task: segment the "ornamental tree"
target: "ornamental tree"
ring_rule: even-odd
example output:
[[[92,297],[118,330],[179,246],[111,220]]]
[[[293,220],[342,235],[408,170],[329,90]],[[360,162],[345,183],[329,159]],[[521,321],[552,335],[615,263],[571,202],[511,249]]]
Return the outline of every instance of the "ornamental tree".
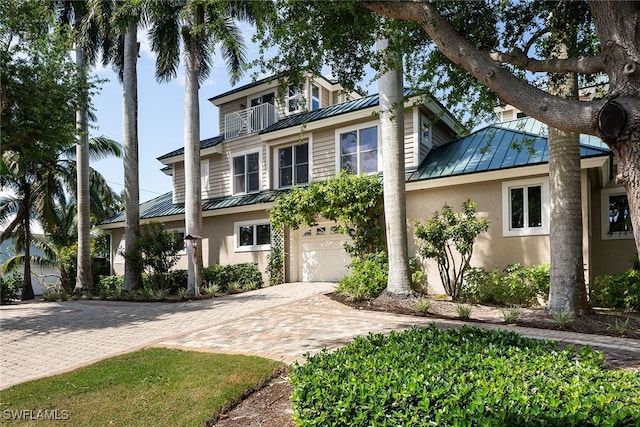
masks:
[[[418,242],[418,251],[424,258],[433,258],[437,264],[440,277],[446,293],[454,299],[458,298],[458,292],[462,284],[465,273],[469,267],[475,241],[479,234],[488,230],[489,224],[488,219],[478,219],[476,203],[467,199],[462,205],[462,210],[456,214],[446,202],[441,211],[437,211],[423,224],[417,220],[415,224],[414,235]]]

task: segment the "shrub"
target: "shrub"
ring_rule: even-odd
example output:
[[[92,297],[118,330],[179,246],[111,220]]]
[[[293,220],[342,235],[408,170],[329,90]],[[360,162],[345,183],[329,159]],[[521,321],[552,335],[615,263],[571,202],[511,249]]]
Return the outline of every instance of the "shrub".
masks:
[[[97,286],[98,294],[102,297],[117,297],[120,295],[122,288],[124,284],[124,276],[111,275],[113,276],[100,276]]]
[[[267,274],[270,286],[280,284],[284,282],[284,254],[281,248],[272,246],[270,252],[267,256],[268,261],[267,270]]]
[[[14,300],[18,300],[18,292],[23,288],[24,284],[22,277],[18,272],[14,272],[12,275],[6,276],[0,276],[0,304],[5,305],[10,303]]]
[[[241,264],[219,265],[203,268],[204,283],[217,283],[221,292],[228,292],[230,283],[237,282],[239,285],[239,289],[255,289],[263,286],[262,274],[256,265],[252,263],[239,263]]]
[[[495,269],[489,272],[480,268],[470,268],[465,275],[465,281],[460,293],[462,298],[484,303],[513,306],[529,306],[536,305],[539,297],[546,298],[549,291],[550,276],[548,264],[525,267],[517,263],[508,265],[501,274],[499,270]]]
[[[627,309],[640,310],[640,270],[632,268],[624,272],[618,274],[598,276],[595,280],[594,284],[590,289],[590,301],[593,306],[616,308],[617,309]]]
[[[188,274],[187,270],[178,269],[180,270],[173,270],[164,273],[142,274],[142,288],[147,287],[155,291],[163,289],[169,294],[177,294],[180,289],[186,289],[188,281]]]
[[[295,364],[290,373],[294,417],[300,426],[327,426],[338,425],[361,426],[381,425],[396,426],[458,425],[499,426],[533,426],[636,425],[640,406],[640,376],[635,372],[605,369],[601,354],[586,348],[576,352],[572,348],[560,349],[556,343],[525,338],[513,332],[465,327],[459,329],[441,330],[433,327],[358,337],[350,344],[333,352],[324,350],[312,356],[303,364]]]
[[[126,262],[131,264],[136,269],[141,272],[145,271],[150,274],[166,274],[178,261],[180,257],[179,252],[184,248],[184,243],[179,233],[166,231],[162,223],[154,221],[141,226],[137,235],[136,244],[131,248],[127,248],[125,256]]]
[[[386,288],[388,273],[388,260],[387,255],[383,252],[379,252],[375,254],[367,254],[361,259],[355,257],[349,267],[351,270],[350,274],[343,278],[337,288],[336,292],[349,300],[355,301],[377,297]]]

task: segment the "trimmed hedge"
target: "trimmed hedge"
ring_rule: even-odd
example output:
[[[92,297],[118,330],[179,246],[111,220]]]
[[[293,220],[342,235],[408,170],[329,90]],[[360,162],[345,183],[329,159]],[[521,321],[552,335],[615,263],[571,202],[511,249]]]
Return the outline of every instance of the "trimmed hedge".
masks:
[[[632,268],[624,272],[618,274],[598,276],[595,280],[594,284],[590,289],[590,301],[592,306],[622,309],[640,310],[640,269]]]
[[[517,306],[533,306],[538,304],[538,298],[546,299],[549,293],[550,273],[550,264],[545,264],[525,267],[518,263],[509,265],[501,272],[497,269],[487,271],[481,268],[471,268],[466,272],[464,284],[460,291],[460,298],[482,303]]]
[[[262,275],[258,267],[252,263],[238,263],[240,264],[219,265],[203,268],[204,282],[218,284],[222,292],[227,292],[231,283],[235,283],[239,284],[241,289],[251,289],[260,288],[264,285]]]
[[[570,348],[562,350],[554,342],[529,339],[512,332],[464,327],[458,330],[442,330],[432,327],[392,333],[387,336],[376,334],[357,338],[347,346],[332,352],[325,350],[309,358],[305,364],[295,364],[291,372],[292,394],[294,417],[301,426],[347,425],[352,426],[413,426],[444,425],[467,426],[626,426],[637,425],[640,412],[640,373],[604,369],[602,354],[585,348],[576,353]]]

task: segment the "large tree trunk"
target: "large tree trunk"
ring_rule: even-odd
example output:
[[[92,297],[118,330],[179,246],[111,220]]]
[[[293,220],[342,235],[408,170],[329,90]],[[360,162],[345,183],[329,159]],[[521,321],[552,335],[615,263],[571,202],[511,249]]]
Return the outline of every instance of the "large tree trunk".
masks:
[[[87,73],[86,57],[83,47],[77,42],[76,49],[76,63],[83,78],[84,92],[83,101],[76,114],[76,126],[79,134],[76,149],[77,175],[77,205],[78,213],[77,217],[78,239],[77,272],[75,291],[91,290],[93,286],[92,280],[90,242],[90,204],[89,181],[89,150],[88,119],[87,115],[88,95],[86,91]],[[77,16],[75,20],[80,20],[82,16]]]
[[[389,261],[389,269],[388,280],[386,289],[389,293],[406,296],[411,293],[409,269],[408,264],[408,252],[406,210],[404,141],[404,117],[402,59],[394,57],[394,67],[383,74],[379,80],[380,111],[384,205],[387,244]],[[388,40],[380,40],[377,47],[379,51],[385,51],[388,46]],[[385,53],[391,55],[390,51]]]
[[[198,91],[199,93],[198,70],[199,66],[197,54],[193,48],[188,49],[185,67],[184,129],[185,161],[185,222],[186,234],[192,238],[185,241],[186,245],[188,261],[188,296],[195,296],[199,295],[199,287],[201,283],[203,265],[202,258],[202,218],[200,153],[199,138],[200,128]]]
[[[123,158],[125,193],[125,247],[127,251],[135,249],[137,237],[140,228],[139,213],[139,191],[138,126],[137,68],[138,45],[137,40],[137,24],[130,24],[124,40],[123,93],[123,136],[124,154]],[[138,288],[141,282],[141,272],[138,266],[125,262],[124,284],[123,289],[129,291]]]
[[[600,39],[606,73],[609,77],[610,91],[605,97],[605,103],[598,115],[598,128],[602,137],[609,146],[618,161],[616,181],[626,189],[637,252],[640,256],[640,2],[600,2],[594,1],[590,3],[595,26]]]

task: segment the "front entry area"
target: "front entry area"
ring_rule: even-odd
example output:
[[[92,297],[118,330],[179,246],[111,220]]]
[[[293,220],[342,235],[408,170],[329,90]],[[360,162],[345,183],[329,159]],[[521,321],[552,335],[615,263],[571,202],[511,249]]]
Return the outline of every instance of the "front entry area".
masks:
[[[348,273],[348,269],[351,259],[344,249],[343,244],[348,237],[337,232],[334,222],[325,222],[312,227],[301,227],[297,232],[298,248],[298,276],[300,281],[307,282],[338,282]]]

